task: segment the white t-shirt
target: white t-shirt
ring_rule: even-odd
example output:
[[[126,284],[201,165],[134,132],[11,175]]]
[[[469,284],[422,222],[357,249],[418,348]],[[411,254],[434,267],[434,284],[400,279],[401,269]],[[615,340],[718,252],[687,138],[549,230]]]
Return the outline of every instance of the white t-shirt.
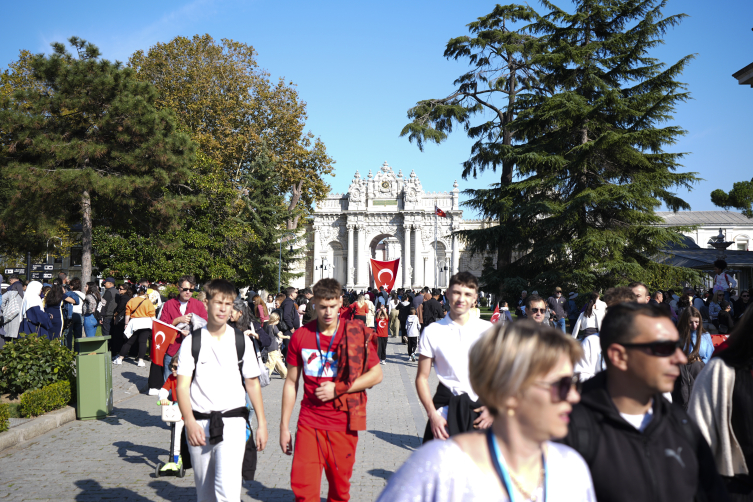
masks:
[[[635,415],[620,413],[621,417],[631,425],[635,428],[641,432],[643,432],[650,423],[652,419],[653,415],[653,408],[651,407],[646,413],[642,414]]]
[[[179,308],[181,315],[185,315],[186,313],[188,302],[183,302],[179,300],[180,307]]]
[[[469,378],[469,353],[472,346],[487,330],[493,326],[489,321],[469,318],[468,322],[463,326],[454,322],[449,315],[425,327],[419,342],[418,353],[432,359],[438,379],[456,396],[466,392],[473,402],[478,399],[478,395],[472,389]]]
[[[206,328],[201,330],[202,341],[198,364],[194,362],[191,351],[192,347],[192,335],[188,335],[182,342],[179,354],[178,374],[191,377],[196,365],[196,375],[191,384],[190,391],[192,410],[207,414],[213,411],[223,412],[245,406],[245,390],[239,374],[234,329],[227,325],[225,334],[220,341],[211,336]],[[242,369],[243,378],[254,378],[259,376],[260,372],[252,342],[246,338]]]

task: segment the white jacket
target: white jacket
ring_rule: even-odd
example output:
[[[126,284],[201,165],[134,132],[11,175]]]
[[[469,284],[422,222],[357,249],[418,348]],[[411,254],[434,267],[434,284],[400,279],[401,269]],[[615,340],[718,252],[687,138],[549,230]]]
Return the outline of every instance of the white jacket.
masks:
[[[574,373],[580,373],[580,380],[584,381],[591,378],[599,372],[607,369],[603,359],[601,351],[599,333],[587,336],[582,342],[582,346],[584,354],[583,358],[575,364]]]
[[[573,338],[577,338],[579,331],[590,328],[594,328],[600,330],[601,325],[606,312],[607,304],[601,300],[597,300],[592,309],[592,315],[586,318],[585,311],[581,313],[574,326],[572,333]]]

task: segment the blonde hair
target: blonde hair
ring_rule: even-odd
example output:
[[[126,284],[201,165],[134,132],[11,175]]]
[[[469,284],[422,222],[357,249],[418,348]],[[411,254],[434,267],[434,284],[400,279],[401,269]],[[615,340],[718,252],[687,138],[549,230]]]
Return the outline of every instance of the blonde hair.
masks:
[[[528,320],[522,320],[514,323],[497,324],[486,332],[473,346],[469,355],[470,381],[473,389],[492,414],[496,415],[500,407],[506,398],[516,395],[527,388],[537,379],[553,370],[564,353],[574,365],[582,356],[582,349],[576,340],[553,328],[546,327]]]
[[[269,314],[268,325],[275,325],[279,323],[280,319],[279,314],[276,312],[271,312],[273,313]]]

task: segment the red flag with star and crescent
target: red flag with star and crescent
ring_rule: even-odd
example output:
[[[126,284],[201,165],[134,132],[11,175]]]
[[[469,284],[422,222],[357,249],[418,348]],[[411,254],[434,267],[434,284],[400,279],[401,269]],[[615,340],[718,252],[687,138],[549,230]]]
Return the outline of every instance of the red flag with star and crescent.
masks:
[[[153,363],[161,366],[167,349],[175,340],[179,332],[174,326],[155,319],[152,324],[152,339],[150,356]]]
[[[500,318],[501,314],[500,312],[499,305],[497,305],[489,321],[493,324],[497,322]]]
[[[446,212],[441,209],[436,205],[435,206],[435,214],[440,217],[447,217],[447,216]]]
[[[383,286],[388,293],[393,289],[397,275],[400,258],[390,261],[379,261],[374,259],[370,259],[372,269],[372,273],[377,289]]]

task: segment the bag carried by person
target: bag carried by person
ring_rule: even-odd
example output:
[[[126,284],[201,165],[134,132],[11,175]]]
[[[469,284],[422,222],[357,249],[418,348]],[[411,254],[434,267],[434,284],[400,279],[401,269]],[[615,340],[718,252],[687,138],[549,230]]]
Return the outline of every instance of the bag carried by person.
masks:
[[[279,308],[278,308],[274,310],[273,309],[272,313],[277,313],[279,317],[279,322],[277,325],[280,332],[284,333],[291,330],[292,328],[287,325],[283,318],[283,314],[281,309]]]

